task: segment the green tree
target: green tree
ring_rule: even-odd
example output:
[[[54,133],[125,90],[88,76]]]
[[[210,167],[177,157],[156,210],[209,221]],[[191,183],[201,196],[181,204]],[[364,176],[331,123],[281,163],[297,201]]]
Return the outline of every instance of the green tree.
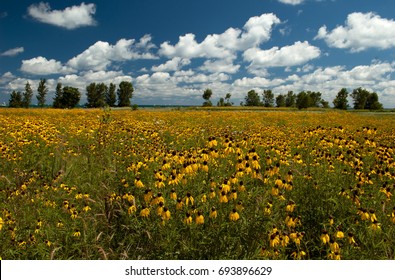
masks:
[[[352,91],[351,95],[352,99],[353,97],[354,109],[365,109],[366,103],[370,94],[367,90],[360,87],[355,89]]]
[[[117,91],[118,97],[118,106],[121,107],[126,107],[131,106],[131,102],[130,99],[132,98],[134,89],[132,84],[131,82],[123,81],[119,84],[119,86]]]
[[[44,107],[46,99],[46,96],[48,92],[48,89],[46,85],[46,79],[41,79],[39,83],[38,90],[37,88],[38,93],[36,97],[38,101],[38,106],[40,107]]]
[[[9,101],[9,107],[14,108],[18,108],[22,107],[22,95],[19,91],[17,92],[14,90],[11,94]]]
[[[33,95],[33,91],[29,82],[27,82],[25,86],[25,91],[23,92],[22,105],[23,107],[28,108],[30,107],[31,102]]]
[[[225,101],[223,97],[221,97],[217,103],[217,106],[220,107],[224,107],[225,105]]]
[[[296,97],[296,105],[298,109],[302,109],[307,108],[312,106],[313,102],[311,98],[310,94],[306,93],[305,91],[301,91]]]
[[[375,92],[371,93],[370,93],[368,97],[365,105],[365,109],[374,110],[378,110],[383,109],[383,107],[381,103],[379,102],[377,93]]]
[[[227,93],[225,97],[225,106],[231,106],[234,105],[230,102],[231,94],[232,93]]]
[[[274,93],[273,95],[272,90],[268,89],[270,90],[264,90],[263,95],[263,105],[266,107],[273,107],[274,105]]]
[[[250,90],[247,94],[245,98],[245,106],[261,106],[262,104],[260,98],[258,94],[255,90]]]
[[[212,101],[211,103],[210,99],[212,95],[212,90],[208,88],[204,91],[204,92],[202,96],[205,101],[203,102],[203,106],[212,106]]]
[[[286,105],[286,97],[283,95],[281,94],[277,96],[276,99],[276,107],[285,107]]]
[[[105,96],[105,101],[108,106],[113,107],[115,106],[116,100],[116,85],[112,83],[111,82]]]
[[[288,92],[285,98],[285,106],[288,107],[295,107],[296,103],[296,97],[294,93],[292,92],[294,91],[288,91]]]
[[[347,110],[348,106],[348,102],[347,98],[348,96],[348,92],[346,88],[342,88],[337,94],[334,100],[333,101],[334,108],[343,110]]]
[[[61,99],[62,108],[69,108],[69,109],[73,108],[77,106],[80,100],[81,95],[78,89],[78,88],[67,86],[63,88],[62,101]]]
[[[62,85],[59,81],[57,84],[54,100],[53,103],[53,107],[56,108],[63,108],[63,103],[62,105],[63,99],[63,90]]]
[[[105,100],[108,89],[108,87],[103,83],[98,84],[94,83],[90,83],[86,88],[87,94],[87,98],[88,104],[87,102],[87,107],[92,108],[97,108],[104,107],[106,103]]]
[[[322,97],[321,99],[322,94],[320,92],[316,92],[308,91],[307,93],[308,97],[309,95],[310,101],[309,107],[320,107],[320,104],[322,104]]]

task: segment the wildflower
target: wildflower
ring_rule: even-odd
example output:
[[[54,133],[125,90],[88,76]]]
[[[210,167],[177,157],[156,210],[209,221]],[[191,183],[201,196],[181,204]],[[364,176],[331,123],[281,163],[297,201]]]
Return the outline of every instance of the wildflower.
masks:
[[[144,185],[140,178],[138,177],[136,177],[134,181],[134,185],[138,188],[143,188],[144,186]]]
[[[334,219],[332,215],[330,215],[329,218],[329,225],[331,225],[331,227],[334,223]]]
[[[170,192],[170,199],[175,200],[177,200],[177,196],[176,192],[174,188],[172,188]]]
[[[342,232],[341,227],[339,227],[336,233],[336,237],[337,239],[341,239],[345,237],[343,231]]]
[[[188,212],[187,211],[186,216],[184,219],[184,223],[187,224],[191,224],[192,222],[192,217],[190,213]]]
[[[158,203],[162,202],[164,205],[165,201],[163,195],[161,192],[158,192],[157,197],[157,203]]]
[[[280,243],[280,239],[278,233],[273,233],[275,234],[271,234],[269,238],[270,242],[270,246],[273,247],[275,247],[279,245]]]
[[[168,208],[166,207],[164,207],[163,210],[162,214],[162,218],[165,222],[166,221],[170,220],[171,214]]]
[[[293,212],[295,208],[296,205],[294,201],[290,200],[287,205],[286,207],[286,211],[289,212]]]
[[[332,251],[328,254],[328,258],[334,260],[341,260],[341,257],[340,252],[336,252],[338,251],[334,252]]]
[[[0,216],[0,231],[2,228],[4,223],[2,218]]]
[[[156,210],[157,215],[160,216],[162,215],[164,209],[164,205],[163,202],[160,202],[158,205],[157,209]]]
[[[198,211],[198,213],[195,219],[195,223],[198,224],[204,224],[204,216],[203,216],[201,211]]]
[[[236,209],[234,208],[230,214],[229,215],[229,219],[232,221],[236,221],[240,218],[239,214],[238,214]]]
[[[135,212],[137,211],[135,210],[137,210],[135,205],[133,205],[129,207],[128,210],[128,214],[130,215]]]
[[[381,224],[377,222],[379,221],[376,220],[372,222],[371,227],[374,231],[382,229],[381,228]]]
[[[239,183],[238,190],[239,192],[243,192],[246,191],[246,188],[243,182],[244,181],[240,181]]]
[[[215,198],[216,194],[214,188],[212,187],[211,186],[209,194],[209,198],[211,199]]]
[[[79,193],[75,195],[75,199],[82,199],[83,197],[83,196],[81,192],[77,192]]]
[[[356,245],[356,241],[355,241],[353,233],[349,232],[348,235],[348,240],[350,245]]]
[[[217,214],[218,216],[216,208],[213,206],[211,209],[209,216],[209,217],[214,219],[217,218]]]
[[[377,217],[376,219],[375,211],[372,209],[370,209],[369,213],[370,211],[370,219],[372,223],[377,222]]]
[[[302,250],[303,251],[296,252],[295,250],[292,254],[291,252],[291,258],[292,256],[294,260],[301,260],[306,256],[306,252]]]
[[[326,244],[330,242],[330,237],[327,231],[325,230],[323,230],[320,238],[323,244]]]
[[[335,241],[331,240],[330,239],[329,243],[331,251],[335,252],[339,252],[340,250],[339,244]]]
[[[277,185],[274,185],[271,190],[271,194],[274,196],[278,196],[279,192],[279,190]]]
[[[202,165],[201,169],[207,173],[209,171],[208,164],[206,160],[204,160]]]
[[[203,194],[201,198],[201,202],[204,203],[207,201],[207,198],[206,194]]]
[[[147,190],[146,188],[144,195],[144,199],[145,203],[148,203],[146,204],[150,203],[150,202],[152,198],[152,191],[149,187]]]
[[[44,242],[49,248],[52,244],[52,242],[48,240],[45,240]]]
[[[72,213],[71,212],[71,217],[72,219],[76,219],[78,216],[78,211],[76,210],[71,211]]]
[[[64,225],[62,221],[60,220],[58,220],[57,226],[58,228],[62,228]]]
[[[235,188],[233,189],[232,190],[232,191],[230,195],[230,199],[233,200],[237,200],[237,192]]]
[[[81,236],[81,232],[79,230],[75,230],[72,235],[74,237],[80,237]]]
[[[83,211],[86,212],[87,212],[92,209],[91,208],[90,206],[85,204],[84,208],[83,206]]]
[[[281,241],[281,246],[283,247],[287,247],[288,244],[290,240],[290,238],[287,234],[283,234],[285,235],[282,235],[280,239]]]
[[[155,183],[155,185],[157,188],[161,188],[165,187],[165,185],[162,179],[163,178],[159,178]]]
[[[228,191],[229,193],[231,189],[230,190],[230,186],[227,179],[225,179],[222,185],[222,191],[224,191],[227,195]]]
[[[188,206],[189,202],[190,202],[192,206],[194,203],[194,198],[192,196],[190,192],[187,192],[185,200],[185,204]]]
[[[183,208],[184,204],[181,198],[178,198],[177,201],[176,206],[176,210],[181,210]]]
[[[223,191],[222,190],[219,200],[220,203],[228,203],[228,199],[225,192]]]
[[[148,207],[144,206],[143,205],[141,212],[140,210],[140,215],[141,217],[145,217],[145,218],[149,216],[150,214],[150,209]]]
[[[391,214],[391,222],[394,223],[395,223],[395,207],[393,207],[393,210]]]
[[[239,212],[240,211],[244,210],[244,208],[243,204],[241,200],[239,200],[236,206],[236,208]]]

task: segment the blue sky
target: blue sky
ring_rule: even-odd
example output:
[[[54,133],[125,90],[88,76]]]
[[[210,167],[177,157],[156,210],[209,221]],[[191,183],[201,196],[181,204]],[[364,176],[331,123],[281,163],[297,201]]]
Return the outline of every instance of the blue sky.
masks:
[[[205,88],[212,88],[214,103],[228,92],[232,94],[231,101],[238,105],[250,89],[258,90],[271,89],[277,95],[292,90],[297,93],[302,90],[321,91],[324,99],[331,103],[337,93],[343,86],[351,92],[353,88],[361,87],[377,92],[385,108],[395,108],[395,1],[389,0],[204,0],[197,1],[175,0],[56,1],[22,1],[2,0],[0,6],[0,103],[8,102],[12,90],[22,91],[28,80],[35,90],[41,77],[47,79],[50,92],[46,102],[51,104],[56,83],[80,88],[82,95],[81,104],[85,102],[85,87],[92,82],[117,83],[124,80],[133,82],[135,90],[132,103],[142,104],[166,104],[197,105],[203,102],[202,95]]]

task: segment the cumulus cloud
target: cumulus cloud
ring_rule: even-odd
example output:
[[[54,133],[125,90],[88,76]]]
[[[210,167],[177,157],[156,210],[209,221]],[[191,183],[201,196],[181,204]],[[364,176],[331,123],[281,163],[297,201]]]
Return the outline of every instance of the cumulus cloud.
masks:
[[[235,65],[233,64],[233,60],[232,58],[230,59],[209,60],[205,61],[203,65],[199,68],[200,70],[209,72],[213,73],[217,73],[219,72],[233,74],[239,71],[240,65]]]
[[[70,30],[78,28],[84,26],[91,26],[97,24],[93,17],[96,11],[96,7],[95,4],[88,4],[82,3],[78,6],[67,7],[63,10],[51,10],[49,3],[40,2],[39,4],[34,4],[28,7],[28,13],[30,16],[38,21],[49,24],[65,28]]]
[[[11,72],[7,72],[5,73],[1,76],[0,77],[0,85],[3,84],[5,84],[9,82],[15,78],[16,78]]]
[[[292,45],[280,48],[278,47],[274,47],[268,50],[262,50],[258,48],[251,48],[245,51],[243,55],[244,60],[251,62],[249,68],[255,69],[257,68],[278,67],[282,67],[293,66],[303,64],[307,62],[320,56],[320,48],[311,45],[306,41],[302,42],[298,41]]]
[[[16,48],[10,49],[0,54],[0,56],[15,56],[23,52],[24,52],[24,48],[22,47],[18,47]]]
[[[210,34],[200,43],[196,41],[194,34],[189,33],[179,37],[179,41],[174,45],[172,45],[168,42],[161,43],[159,54],[169,57],[197,58],[201,57],[208,58],[227,58],[231,57],[235,58],[235,52],[258,46],[260,44],[270,39],[271,33],[273,26],[280,23],[280,21],[275,14],[270,13],[268,14],[263,14],[260,16],[251,17],[245,24],[242,30],[235,28],[230,28],[220,34]]]
[[[153,66],[151,69],[152,71],[157,72],[164,72],[175,71],[179,70],[184,66],[188,65],[192,62],[188,59],[179,57],[175,57],[166,62],[157,66]]]
[[[294,5],[298,5],[304,2],[304,0],[277,0],[280,2],[286,4]]]
[[[367,13],[356,13],[358,12],[349,14],[344,26],[339,26],[329,32],[325,25],[320,28],[315,38],[316,39],[323,39],[329,46],[344,49],[349,49],[353,52],[359,52],[371,48],[386,49],[395,47],[395,21],[391,19],[385,19],[371,12]]]
[[[62,63],[53,59],[48,60],[47,58],[40,56],[27,60],[22,60],[21,72],[22,71],[31,74],[38,75],[42,75],[61,74],[75,72],[72,68],[62,65]]]
[[[107,42],[99,41],[80,54],[74,57],[68,61],[67,65],[79,70],[96,70],[94,71],[105,70],[112,62],[119,62],[137,59],[156,59],[157,57],[149,51],[156,46],[151,43],[151,35],[145,35],[135,44],[135,39],[121,39],[114,45],[112,45]]]

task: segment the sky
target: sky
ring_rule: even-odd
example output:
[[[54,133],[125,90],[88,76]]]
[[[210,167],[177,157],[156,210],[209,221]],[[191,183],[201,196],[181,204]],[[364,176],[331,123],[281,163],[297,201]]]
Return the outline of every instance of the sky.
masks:
[[[199,105],[203,103],[202,93],[208,87],[213,91],[212,100],[213,104],[228,93],[232,95],[230,100],[237,106],[243,101],[248,91],[253,89],[261,93],[266,89],[271,89],[275,95],[284,94],[291,90],[297,93],[303,90],[320,91],[330,105],[340,89],[345,88],[350,92],[359,87],[376,92],[385,108],[395,108],[395,1],[387,0],[167,0],[57,1],[0,0],[0,104],[7,103],[13,90],[23,92],[26,82],[30,83],[35,93],[40,79],[46,78],[49,91],[47,103],[52,104],[56,83],[79,88],[82,94],[80,105],[86,102],[86,86],[93,82],[118,84],[122,81],[131,81],[135,89],[132,102],[141,105]]]

